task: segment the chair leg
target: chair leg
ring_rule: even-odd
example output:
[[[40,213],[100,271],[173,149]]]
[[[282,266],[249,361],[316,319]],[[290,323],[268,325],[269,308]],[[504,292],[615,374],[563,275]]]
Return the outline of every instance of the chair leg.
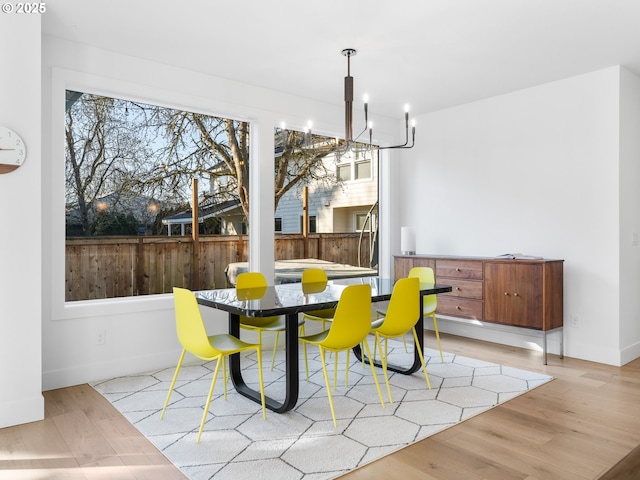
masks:
[[[321,359],[327,392],[328,397],[334,425],[335,428],[337,428],[337,424],[331,392],[331,385],[329,381],[325,360],[325,355],[323,347],[319,346]]]
[[[309,374],[308,359],[306,353],[306,342],[301,342],[303,343],[303,347],[305,351],[305,363],[306,379],[307,383],[309,380]]]
[[[349,364],[350,356],[350,352],[351,350],[350,349],[346,351],[345,376],[345,387],[349,386],[348,385]]]
[[[412,328],[415,344],[415,348],[417,349],[421,362],[425,376],[428,388],[431,389],[431,387],[429,377],[427,372],[423,354],[421,348],[419,348],[419,345],[417,333],[414,326]]]
[[[163,419],[164,415],[170,399],[176,380],[184,358],[186,353],[186,349],[183,349],[178,362],[167,396],[161,413],[160,419]]]
[[[303,347],[303,351],[305,360],[305,364],[307,373],[307,382],[308,380],[308,367],[307,350],[307,346],[306,342],[302,342]],[[299,335],[300,336],[305,336],[305,330],[304,323],[300,326]]]
[[[437,322],[435,314],[432,314],[434,326],[438,347],[440,354],[441,361],[444,363],[444,361],[442,349],[441,344]]]
[[[385,408],[385,405],[382,394],[378,379],[377,374],[374,367],[373,362],[370,362],[370,365],[374,380],[379,396],[381,403],[382,408]],[[370,351],[367,342],[365,341],[364,343],[367,355],[371,358],[370,355]],[[388,384],[387,382],[387,386],[388,388]]]
[[[200,440],[203,429],[209,409],[210,404],[212,395],[214,390],[221,362],[221,358],[218,357],[215,370],[210,389],[208,395],[203,414],[197,438],[197,443],[200,443]]]
[[[333,385],[333,389],[336,390],[337,390],[337,372],[338,362],[339,352],[335,352],[334,367]]]
[[[276,331],[275,340],[273,350],[271,367],[271,371],[275,370],[274,369],[275,360],[276,354],[279,338],[279,331]]]
[[[223,377],[224,393],[224,399],[226,402],[227,398],[227,378],[226,355],[223,355],[222,358]]]
[[[387,359],[385,355],[381,355],[381,361],[383,369],[383,372],[387,388],[389,403],[393,403],[387,369]],[[382,353],[382,347],[380,339],[380,335],[376,331],[376,344]]]
[[[261,397],[262,408],[263,414],[263,419],[266,420],[266,408],[265,401],[264,382],[263,377],[262,364],[261,347],[257,345],[256,349],[258,362],[259,376],[259,382]]]

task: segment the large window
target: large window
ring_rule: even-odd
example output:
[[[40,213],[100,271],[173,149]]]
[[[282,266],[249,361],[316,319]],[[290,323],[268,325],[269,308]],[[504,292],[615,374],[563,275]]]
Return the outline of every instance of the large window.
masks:
[[[227,285],[220,263],[246,259],[249,201],[249,125],[245,122],[81,92],[66,91],[65,151],[66,173],[66,301],[117,297],[170,292],[172,287],[207,288]],[[214,238],[201,239],[200,235],[210,235]]]
[[[345,150],[343,141],[329,137],[305,134],[297,131],[276,129],[275,172],[275,195],[276,217],[281,219],[280,230],[276,232],[275,260],[292,260],[304,258],[315,258],[338,263],[369,267],[377,264],[371,252],[377,251],[375,246],[377,227],[377,179],[375,174],[377,166],[377,150],[364,144],[356,144],[353,149]],[[308,238],[304,238],[306,221]],[[365,225],[365,235],[359,235]]]

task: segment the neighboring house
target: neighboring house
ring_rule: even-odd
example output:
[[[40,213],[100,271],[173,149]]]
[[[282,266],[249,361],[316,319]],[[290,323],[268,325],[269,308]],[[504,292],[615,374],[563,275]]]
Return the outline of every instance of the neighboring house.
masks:
[[[198,209],[198,222],[202,224],[205,220],[216,217],[220,219],[219,229],[216,233],[224,235],[246,234],[247,230],[239,200],[228,200],[215,205],[202,207]],[[192,224],[192,209],[163,218],[162,223],[168,226],[168,236],[171,236],[176,231],[171,227],[180,226],[180,235],[185,235],[185,226]]]
[[[309,233],[344,233],[360,231],[365,225],[365,220],[369,212],[377,203],[377,152],[364,154],[349,152],[337,160],[333,155],[324,160],[326,170],[333,171],[340,182],[332,182],[331,187],[319,181],[308,185]],[[303,221],[302,187],[287,192],[279,202],[275,214],[275,233],[301,233]],[[374,227],[377,223],[375,207],[372,218]],[[372,224],[367,224],[365,229],[369,230]]]

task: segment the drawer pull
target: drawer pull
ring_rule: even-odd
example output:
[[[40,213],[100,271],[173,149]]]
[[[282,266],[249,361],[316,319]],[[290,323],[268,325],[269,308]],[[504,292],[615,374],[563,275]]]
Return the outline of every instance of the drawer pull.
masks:
[[[462,290],[460,287],[456,287],[457,292],[458,291],[462,291]]]
[[[461,271],[460,268],[456,268],[456,271],[459,272]]]
[[[509,295],[508,292],[504,292],[504,295],[507,296]]]
[[[459,305],[457,306],[456,307],[457,310],[461,310],[461,308]]]
[[[518,294],[517,291],[516,293],[515,291],[514,296],[516,296],[517,298]]]

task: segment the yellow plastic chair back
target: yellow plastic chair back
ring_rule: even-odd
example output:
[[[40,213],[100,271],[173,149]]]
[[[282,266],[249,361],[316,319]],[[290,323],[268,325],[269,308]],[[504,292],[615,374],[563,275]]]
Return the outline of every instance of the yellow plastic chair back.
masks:
[[[383,323],[376,330],[382,335],[386,337],[391,338],[399,336],[409,332],[419,319],[420,315],[419,296],[419,280],[415,277],[399,279],[394,286],[392,294]]]
[[[345,288],[342,293],[334,315],[332,324],[326,337],[322,342],[323,347],[330,350],[343,350],[350,349],[360,344],[368,334],[371,328],[371,296],[370,285],[360,284],[362,285],[352,285]]]
[[[209,360],[221,353],[211,346],[201,315],[196,299],[192,292],[188,290],[180,288],[174,288],[174,298],[176,325],[177,335],[180,343],[185,350],[202,359]]]
[[[238,275],[236,281],[236,289],[246,289],[260,287],[266,287],[267,283],[266,279],[262,273],[258,272],[243,272]]]
[[[321,269],[305,269],[302,273],[301,282],[302,280],[302,289],[304,294],[318,293],[324,291],[328,282],[328,279],[325,271]],[[333,309],[328,309],[324,312],[329,316],[333,316]],[[323,314],[322,316],[328,316]]]
[[[325,271],[321,269],[305,269],[302,273],[302,283],[319,283],[324,282],[325,284],[328,280],[328,278]]]
[[[238,275],[236,281],[236,286],[237,296],[239,299],[248,300],[261,298],[266,291],[267,285],[266,279],[262,273],[258,272],[243,272]],[[284,330],[284,322],[278,322],[279,326],[272,328],[274,323],[280,318],[276,316],[268,317],[250,317],[240,316],[241,326],[253,329],[278,330]]]
[[[432,317],[433,321],[435,334],[440,355],[441,361],[444,362],[443,354],[436,316],[437,302],[437,295],[428,295],[423,297],[423,315]],[[421,283],[435,283],[435,277],[433,269],[429,267],[413,267],[408,274],[409,277],[417,277]]]
[[[417,277],[421,283],[428,283],[435,284],[435,277],[433,269],[429,267],[413,267],[409,272],[408,277]],[[423,297],[423,310],[425,314],[429,314],[436,311],[437,305],[437,295],[428,295]]]

